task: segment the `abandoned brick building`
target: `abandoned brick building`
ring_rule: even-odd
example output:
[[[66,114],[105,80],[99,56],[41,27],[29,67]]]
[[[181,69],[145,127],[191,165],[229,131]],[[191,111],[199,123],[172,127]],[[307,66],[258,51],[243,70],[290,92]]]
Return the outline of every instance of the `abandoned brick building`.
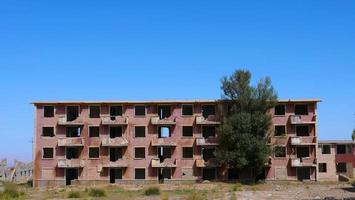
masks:
[[[178,101],[168,100],[166,101],[120,101],[70,102],[34,102],[35,109],[34,168],[33,180],[36,187],[55,186],[60,185],[96,183],[173,182],[193,181],[202,180],[232,180],[248,178],[248,174],[242,173],[221,164],[215,158],[214,152],[218,146],[216,136],[216,129],[222,122],[221,114],[225,107],[224,102],[219,100],[206,100]],[[265,165],[265,180],[317,180],[317,165],[316,160],[317,138],[316,130],[317,126],[316,113],[318,99],[304,99],[302,100],[279,100],[278,105],[269,111],[273,116],[274,132],[268,141],[274,150],[274,154]]]

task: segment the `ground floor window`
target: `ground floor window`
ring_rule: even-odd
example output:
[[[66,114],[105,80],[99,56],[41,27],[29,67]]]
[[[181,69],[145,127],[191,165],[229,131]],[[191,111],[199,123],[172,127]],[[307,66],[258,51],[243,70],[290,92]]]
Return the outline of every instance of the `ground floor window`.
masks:
[[[336,172],[339,173],[346,173],[347,171],[346,167],[346,163],[337,163],[336,166]]]
[[[145,179],[145,169],[143,168],[139,169],[135,169],[135,179]]]
[[[319,162],[318,167],[320,173],[324,173],[327,172],[327,164],[325,163],[320,163]]]

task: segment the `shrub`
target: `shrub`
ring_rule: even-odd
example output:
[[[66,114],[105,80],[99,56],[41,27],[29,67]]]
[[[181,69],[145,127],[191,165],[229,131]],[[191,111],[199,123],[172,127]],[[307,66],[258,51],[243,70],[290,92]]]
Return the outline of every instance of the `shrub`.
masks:
[[[81,197],[80,192],[76,191],[70,191],[68,195],[68,198],[80,198]]]
[[[153,195],[159,195],[160,193],[160,191],[159,187],[154,186],[152,187],[147,188],[144,192],[144,195],[148,196]]]
[[[243,189],[243,187],[241,183],[237,183],[233,185],[231,189],[233,191],[242,191]]]
[[[18,198],[22,195],[24,195],[24,192],[19,192],[16,185],[11,183],[5,183],[3,184],[4,190],[4,192],[2,193],[0,193],[0,199],[6,199],[4,200],[10,199],[14,199]]]
[[[106,194],[105,190],[101,189],[91,189],[89,193],[89,196],[94,197],[105,197],[106,195]]]
[[[202,193],[196,193],[198,192],[194,191],[187,197],[187,200],[203,200],[208,199],[203,195],[200,194]]]

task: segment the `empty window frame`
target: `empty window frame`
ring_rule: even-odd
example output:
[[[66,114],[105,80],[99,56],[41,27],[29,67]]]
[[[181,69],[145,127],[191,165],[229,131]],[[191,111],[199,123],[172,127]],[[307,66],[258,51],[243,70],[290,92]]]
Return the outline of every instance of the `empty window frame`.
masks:
[[[146,127],[144,126],[135,126],[135,137],[145,137]]]
[[[193,158],[193,147],[182,147],[183,157],[184,158]]]
[[[92,159],[98,159],[99,157],[100,151],[99,147],[89,147],[89,158]]]
[[[45,147],[44,149],[43,147],[43,158],[46,159],[52,159],[54,156],[54,148],[49,147]]]
[[[79,110],[80,110],[79,106],[68,106],[67,105],[66,110],[67,121],[72,121],[76,119],[77,119],[77,118],[79,115]]]
[[[157,150],[157,154],[158,156],[161,160],[162,161],[166,158],[171,158],[172,154],[172,148],[170,147],[158,147]]]
[[[322,173],[326,173],[327,171],[327,164],[325,163],[319,163],[318,166],[319,172]]]
[[[67,147],[65,148],[66,158],[69,159],[78,159],[79,157],[79,147]]]
[[[44,106],[43,108],[44,116],[45,118],[54,117],[54,106]]]
[[[135,179],[145,179],[145,168],[136,168],[135,171]]]
[[[339,173],[346,173],[347,171],[346,163],[336,163],[336,172]]]
[[[274,157],[281,158],[286,157],[286,147],[282,146],[275,146],[274,149]]]
[[[145,105],[136,105],[135,108],[135,116],[145,116],[146,112],[146,108]]]
[[[306,158],[310,157],[310,148],[307,146],[303,146],[305,147],[297,147],[296,150],[297,154],[297,158]]]
[[[100,106],[96,105],[94,106],[89,106],[89,117],[92,118],[100,118]]]
[[[309,126],[307,125],[298,125],[294,128],[296,128],[296,136],[307,136],[311,135],[309,133]]]
[[[164,119],[170,117],[171,113],[171,106],[167,105],[161,105],[163,106],[158,106],[158,115],[160,119]]]
[[[135,150],[135,157],[136,159],[140,159],[145,158],[145,147],[136,147]]]
[[[202,154],[202,156],[204,161],[207,161],[212,158],[215,158],[215,148],[203,148],[202,151],[203,156]]]
[[[182,136],[185,137],[192,137],[193,135],[193,126],[183,126],[182,129]]]
[[[337,154],[346,154],[346,145],[336,145]]]
[[[209,115],[215,115],[216,111],[216,106],[214,105],[202,105],[202,113],[203,117],[208,118]]]
[[[296,104],[294,107],[295,111],[294,109],[295,115],[308,115],[308,104]]]
[[[167,126],[159,126],[158,129],[158,138],[166,138],[171,137],[171,127]]]
[[[123,130],[122,126],[110,126],[109,129],[110,138],[122,137],[122,134]]]
[[[72,126],[67,126],[66,129],[66,137],[80,137],[81,135],[81,129],[80,127]]]
[[[285,115],[286,107],[286,105],[276,105],[274,109],[274,115],[282,116]]]
[[[331,146],[329,145],[321,145],[321,150],[322,154],[330,154],[331,152]]]
[[[119,105],[113,105],[111,106],[110,107],[110,116],[113,117],[118,116],[122,116],[123,112],[123,107]]]
[[[123,155],[123,152],[121,147],[112,147],[109,149],[110,161],[112,161],[113,162],[119,160],[117,159],[122,159]]]
[[[89,137],[99,137],[100,127],[98,126],[90,126],[89,129]]]
[[[42,127],[42,136],[45,137],[54,137],[54,127]]]
[[[202,135],[204,138],[215,137],[216,135],[216,127],[214,126],[202,126]]]
[[[285,136],[286,134],[286,126],[284,125],[275,125],[275,136]]]
[[[185,116],[189,116],[193,115],[193,105],[189,105],[186,104],[182,105],[182,115]]]

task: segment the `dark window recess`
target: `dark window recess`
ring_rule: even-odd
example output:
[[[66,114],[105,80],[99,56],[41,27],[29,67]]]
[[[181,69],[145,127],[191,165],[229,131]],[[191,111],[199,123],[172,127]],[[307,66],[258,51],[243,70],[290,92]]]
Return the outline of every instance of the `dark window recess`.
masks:
[[[100,106],[91,106],[89,107],[90,111],[89,111],[90,113],[90,118],[99,118],[100,116]]]
[[[213,148],[205,148],[202,150],[203,154],[203,160],[206,161],[207,161],[212,158],[215,158],[215,149]]]
[[[79,115],[79,106],[67,106],[67,111],[66,109],[67,115],[66,113],[67,119],[67,121],[72,121],[76,119],[77,119],[77,118]]]
[[[205,180],[215,180],[216,178],[216,168],[203,168],[202,171],[202,179]]]
[[[121,106],[110,106],[110,112],[111,120],[115,120],[115,117],[118,116],[122,116],[123,112],[123,107]]]
[[[308,115],[308,105],[306,104],[299,104],[295,105],[295,115]]]
[[[300,158],[309,157],[310,155],[309,147],[297,147],[296,152],[297,150],[297,158]]]
[[[164,138],[171,137],[171,128],[169,127],[162,126],[158,127],[158,137],[160,138]]]
[[[137,147],[139,148],[135,148],[135,158],[145,158],[145,148],[143,147]]]
[[[80,137],[81,133],[81,128],[79,127],[68,127],[70,126],[66,127],[66,137]]]
[[[274,109],[274,115],[285,115],[285,110],[286,106],[284,105],[276,105]]]
[[[204,138],[215,137],[216,135],[216,130],[215,126],[202,126],[202,134]]]
[[[277,146],[275,147],[274,148],[274,156],[277,157],[286,157],[286,148],[281,146]]]
[[[109,128],[110,138],[122,137],[122,131],[123,131],[121,126],[112,126]]]
[[[146,107],[144,106],[135,106],[135,115],[138,116],[145,116],[145,111]]]
[[[145,130],[146,130],[145,126],[135,126],[135,137],[145,137]]]
[[[182,115],[193,115],[193,105],[182,105]]]
[[[92,147],[94,148],[89,148],[89,158],[99,158],[99,148],[97,147]]]
[[[338,145],[336,146],[337,148],[337,154],[346,154],[346,145]]]
[[[78,159],[79,157],[79,148],[75,147],[67,147],[66,150],[66,158],[69,159]]]
[[[44,111],[44,117],[54,117],[54,106],[45,106],[43,107]]]
[[[99,131],[100,133],[99,128],[100,130],[99,126],[92,126],[90,127],[89,128],[89,137],[99,137]]]
[[[160,119],[164,119],[169,117],[171,114],[171,107],[169,106],[158,106],[158,114]]]
[[[346,173],[347,171],[346,163],[337,163],[336,166],[336,172],[339,173]]]
[[[111,161],[113,162],[119,160],[117,159],[122,159],[122,148],[110,148],[110,161]]]
[[[300,126],[296,126],[296,135],[299,136],[309,136],[309,126],[307,125],[298,125]]]
[[[193,147],[184,147],[182,148],[183,152],[183,158],[193,158]]]
[[[330,154],[331,153],[331,149],[330,145],[322,145],[321,149],[322,147],[322,154]]]
[[[135,179],[145,179],[145,169],[135,169]]]
[[[172,152],[172,151],[171,147],[159,147],[157,148],[158,150],[158,157],[159,157],[161,162],[165,161],[164,160],[164,159],[169,158],[171,158]]]
[[[53,158],[54,156],[54,149],[52,148],[43,148],[43,158]]]
[[[327,164],[325,163],[320,163],[318,164],[319,170],[319,172],[323,173],[327,172]]]
[[[235,168],[229,168],[228,171],[228,179],[230,180],[234,180],[239,179],[239,170]]]
[[[182,135],[185,137],[192,137],[193,135],[193,126],[183,126],[182,129]]]
[[[202,108],[202,113],[203,117],[207,118],[209,115],[215,115],[215,107],[217,106],[213,105],[203,105]]]
[[[54,137],[54,127],[42,127],[42,136],[47,137]]]
[[[275,127],[275,136],[282,136],[286,135],[286,127],[283,125],[279,125],[281,126],[278,125],[276,126]]]

